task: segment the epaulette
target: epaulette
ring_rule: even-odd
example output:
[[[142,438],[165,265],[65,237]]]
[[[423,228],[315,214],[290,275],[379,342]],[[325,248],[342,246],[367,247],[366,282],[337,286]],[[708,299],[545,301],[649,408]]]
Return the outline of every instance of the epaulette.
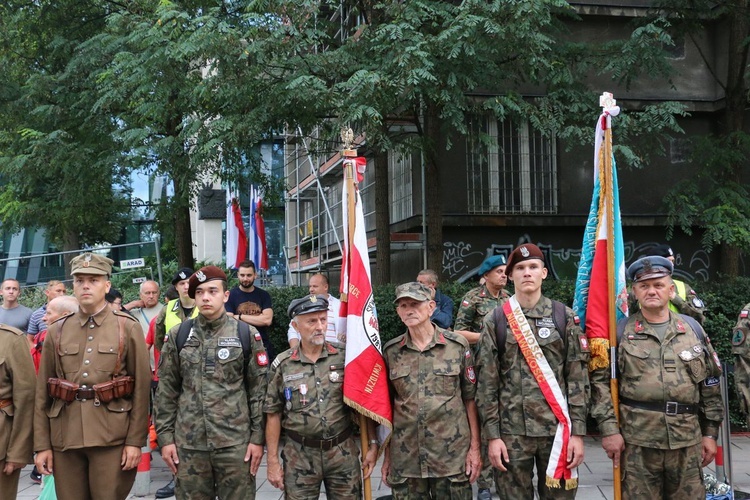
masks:
[[[125,312],[115,310],[115,311],[112,312],[117,316],[124,317],[122,318],[127,318],[135,322],[138,322],[138,320],[131,315]]]
[[[75,312],[67,312],[51,323],[52,324],[57,323],[75,314]]]
[[[0,329],[5,330],[16,335],[27,335],[23,331],[17,328],[13,327],[9,325],[3,324],[0,323]]]
[[[290,357],[291,355],[292,349],[287,349],[287,350],[283,352],[278,355],[277,356],[272,363],[272,368],[275,369],[280,365],[282,361]]]
[[[389,346],[393,345],[398,344],[404,340],[405,338],[405,334],[402,334],[392,339],[384,345],[383,350],[384,352]]]
[[[467,348],[470,346],[466,338],[461,335],[451,331],[447,330],[443,330],[444,338],[458,343]]]

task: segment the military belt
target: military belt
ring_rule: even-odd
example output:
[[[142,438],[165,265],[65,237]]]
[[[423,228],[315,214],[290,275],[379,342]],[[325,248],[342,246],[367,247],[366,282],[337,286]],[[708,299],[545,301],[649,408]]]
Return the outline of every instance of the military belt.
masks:
[[[13,400],[11,399],[1,399],[0,402],[0,409],[4,408],[12,404]]]
[[[306,447],[314,448],[326,451],[343,442],[351,436],[352,431],[351,427],[333,438],[321,440],[304,436],[285,428],[285,435],[296,442]]]
[[[76,395],[75,399],[81,401],[90,399],[94,399],[96,395],[94,388],[78,388],[76,391]]]
[[[618,400],[622,404],[636,408],[664,413],[667,415],[692,414],[698,414],[698,405],[694,404],[685,404],[671,401],[663,402],[642,402],[622,397]]]

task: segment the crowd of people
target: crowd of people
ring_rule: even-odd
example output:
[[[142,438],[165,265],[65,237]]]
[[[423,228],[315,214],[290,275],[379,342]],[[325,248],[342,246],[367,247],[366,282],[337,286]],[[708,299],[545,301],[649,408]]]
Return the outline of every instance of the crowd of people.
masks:
[[[290,499],[317,499],[323,484],[328,498],[350,499],[362,497],[363,479],[371,475],[382,455],[381,472],[395,499],[470,499],[476,481],[480,500],[490,499],[492,487],[500,498],[575,498],[589,415],[596,421],[605,451],[621,474],[623,498],[705,499],[702,468],[713,460],[724,409],[719,388],[722,366],[702,325],[705,306],[688,285],[673,279],[673,251],[666,245],[632,263],[626,271],[632,284],[631,314],[617,326],[617,370],[620,419],[616,418],[610,386],[610,368],[590,367],[590,346],[579,319],[568,306],[544,296],[542,288],[548,273],[543,252],[533,244],[522,244],[508,256],[489,256],[479,268],[480,285],[463,296],[453,324],[453,300],[439,291],[438,274],[428,268],[395,289],[394,306],[405,331],[382,347],[393,412],[393,432],[384,440],[371,419],[364,420],[370,443],[359,446],[353,411],[344,401],[346,324],[338,318],[339,305],[324,274],[310,276],[308,294],[289,303],[288,349],[276,355],[267,333],[274,319],[270,294],[255,285],[256,269],[252,260],[238,264],[238,285],[230,290],[226,273],[216,266],[178,269],[163,303],[158,282],[141,283],[139,299],[126,304],[111,286],[112,260],[89,252],[72,259],[73,295],[59,281],[50,281],[45,291],[47,302],[35,312],[19,304],[21,289],[17,280],[3,281],[0,318],[0,498],[15,499],[22,467],[33,462],[32,480],[53,474],[58,499],[125,499],[131,491],[151,421],[161,455],[175,477],[155,494],[159,498],[240,500],[255,498],[255,476],[265,454],[269,481]],[[750,350],[746,341],[750,326],[750,303],[741,310],[732,338],[736,379],[744,411],[750,401]]]

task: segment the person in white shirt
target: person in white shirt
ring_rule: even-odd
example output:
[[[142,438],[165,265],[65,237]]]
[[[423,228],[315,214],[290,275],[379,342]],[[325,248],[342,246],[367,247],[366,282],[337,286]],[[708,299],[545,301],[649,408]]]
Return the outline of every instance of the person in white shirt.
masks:
[[[320,294],[327,295],[328,299],[328,311],[326,337],[326,341],[345,343],[346,337],[346,322],[339,317],[340,301],[329,293],[329,283],[327,277],[322,274],[315,274],[310,277],[308,284],[310,294],[315,295]],[[288,340],[291,348],[295,348],[298,346],[300,339],[299,335],[290,322],[288,332]]]

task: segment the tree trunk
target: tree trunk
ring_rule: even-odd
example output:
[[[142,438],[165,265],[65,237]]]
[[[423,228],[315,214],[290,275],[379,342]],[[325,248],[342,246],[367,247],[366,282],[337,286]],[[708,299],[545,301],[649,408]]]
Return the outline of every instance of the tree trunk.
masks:
[[[425,135],[426,143],[422,150],[425,155],[425,198],[427,229],[426,241],[427,245],[427,267],[435,271],[441,280],[443,272],[442,264],[443,258],[442,208],[441,203],[440,174],[438,166],[436,148],[438,144],[442,144],[442,139],[440,135],[440,128],[437,104],[428,101],[425,107]]]
[[[384,151],[376,153],[374,160],[375,172],[375,198],[378,202],[375,204],[376,236],[377,245],[376,250],[376,265],[374,277],[374,284],[381,285],[390,283],[391,279],[390,250],[390,212],[388,165],[388,154]]]
[[[194,268],[195,263],[193,253],[193,248],[190,219],[189,201],[190,193],[188,188],[178,178],[173,179],[175,193],[173,210],[175,243],[177,254],[178,266]]]
[[[63,237],[63,251],[71,251],[80,249],[80,236],[78,231],[74,230],[67,230]],[[71,260],[77,255],[73,253],[68,254],[64,254],[63,258],[65,270],[65,276],[67,280],[71,278],[70,270],[71,272]]]

